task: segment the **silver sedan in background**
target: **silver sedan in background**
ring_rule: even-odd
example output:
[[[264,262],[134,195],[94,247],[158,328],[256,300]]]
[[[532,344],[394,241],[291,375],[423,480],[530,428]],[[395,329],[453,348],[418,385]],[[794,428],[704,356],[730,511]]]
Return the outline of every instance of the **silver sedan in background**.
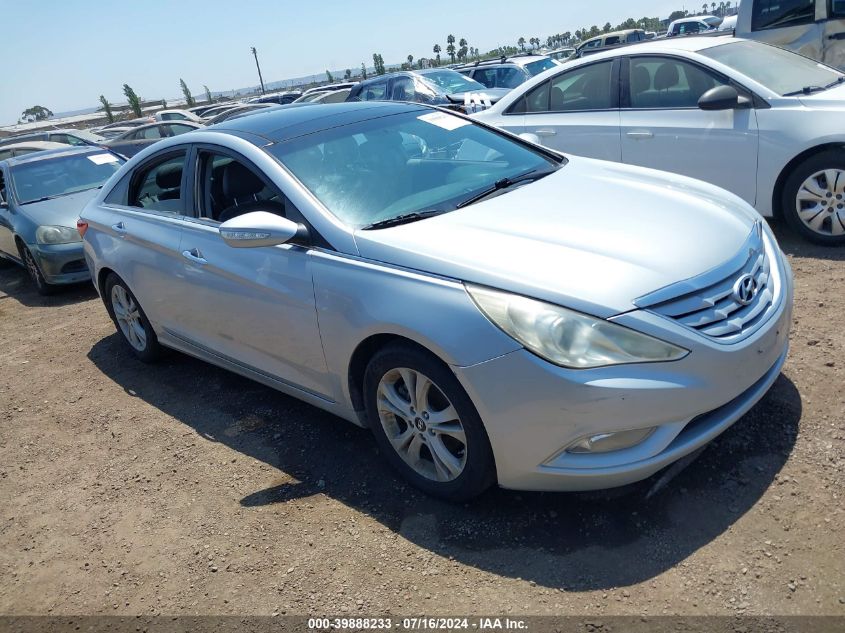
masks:
[[[495,483],[513,489],[576,490],[612,487],[643,479],[709,442],[753,406],[776,380],[786,357],[792,305],[792,274],[771,232],[751,206],[723,190],[691,179],[635,167],[560,155],[456,114],[417,104],[380,102],[273,109],[163,141],[137,155],[112,178],[81,216],[86,256],[96,286],[128,349],[144,362],[154,360],[162,346],[174,348],[266,384],[372,430],[383,455],[415,486],[446,499],[466,499]]]

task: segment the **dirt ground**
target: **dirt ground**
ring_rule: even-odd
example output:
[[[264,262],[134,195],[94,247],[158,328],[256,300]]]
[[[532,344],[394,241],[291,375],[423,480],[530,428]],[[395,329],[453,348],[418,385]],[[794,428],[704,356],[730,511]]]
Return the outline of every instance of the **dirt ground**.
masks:
[[[656,495],[645,498],[654,480],[610,494],[530,494],[493,490],[473,504],[455,506],[433,500],[404,485],[380,458],[368,433],[298,401],[176,352],[156,367],[137,363],[125,350],[94,291],[85,285],[49,298],[39,297],[18,268],[0,270],[0,614],[312,614],[316,615],[595,614],[845,614],[845,249],[826,249],[802,243],[777,228],[797,278],[792,350],[784,371],[766,398]]]

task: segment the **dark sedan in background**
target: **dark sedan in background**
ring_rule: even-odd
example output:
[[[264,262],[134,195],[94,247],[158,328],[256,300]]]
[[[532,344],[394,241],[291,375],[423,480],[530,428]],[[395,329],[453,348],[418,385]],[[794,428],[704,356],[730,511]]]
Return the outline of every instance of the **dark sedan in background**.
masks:
[[[77,219],[84,206],[93,198],[100,187],[120,168],[125,160],[110,151],[93,147],[68,148],[42,151],[25,156],[0,161],[0,263],[12,262],[24,266],[41,294],[50,294],[57,285],[87,281],[90,277],[84,258],[81,238],[77,228]]]
[[[190,121],[175,121],[173,122],[161,122],[140,126],[115,138],[105,141],[101,145],[127,158],[131,157],[148,146],[164,138],[168,138],[199,129],[204,126]]]

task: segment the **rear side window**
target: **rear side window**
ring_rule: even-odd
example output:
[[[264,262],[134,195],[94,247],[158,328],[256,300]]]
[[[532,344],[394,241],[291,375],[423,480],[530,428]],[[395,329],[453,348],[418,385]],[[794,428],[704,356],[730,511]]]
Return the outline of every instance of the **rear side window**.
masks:
[[[815,19],[815,0],[754,0],[752,10],[752,31],[755,31],[813,23]]]
[[[495,68],[486,68],[477,70],[473,76],[474,79],[489,88],[504,88],[511,89],[516,87],[525,81],[526,75],[518,68],[511,66],[504,66]]]
[[[135,174],[130,185],[128,206],[177,214],[184,213],[184,201],[182,191],[182,177],[187,153],[183,151],[176,154],[171,154],[143,167]]]
[[[531,113],[605,110],[614,108],[614,88],[611,84],[612,68],[612,60],[584,66],[561,74],[535,88],[513,106],[510,113]]]
[[[611,36],[605,39],[605,46],[610,46],[615,45],[620,43],[620,37],[618,36]]]

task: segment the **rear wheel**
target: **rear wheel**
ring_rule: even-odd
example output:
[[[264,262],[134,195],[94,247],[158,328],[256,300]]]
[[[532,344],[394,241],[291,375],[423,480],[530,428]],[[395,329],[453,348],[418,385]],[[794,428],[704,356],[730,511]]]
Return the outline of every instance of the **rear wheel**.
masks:
[[[495,482],[495,470],[492,452],[482,421],[470,399],[448,367],[424,351],[409,345],[390,345],[377,353],[370,362],[365,373],[364,387],[368,420],[381,451],[391,463],[410,483],[431,495],[455,501],[464,500],[478,495]]]
[[[40,295],[47,296],[53,294],[56,290],[56,286],[52,284],[47,283],[34,257],[26,246],[20,246],[22,259],[25,267],[30,278],[36,286]]]
[[[105,283],[104,290],[108,311],[124,341],[135,356],[145,362],[152,362],[160,356],[161,350],[157,337],[138,301],[122,280],[114,274],[110,274]]]
[[[797,167],[785,182],[782,206],[785,218],[793,230],[810,241],[820,244],[833,246],[845,244],[845,153],[837,151],[826,151],[811,157]]]

